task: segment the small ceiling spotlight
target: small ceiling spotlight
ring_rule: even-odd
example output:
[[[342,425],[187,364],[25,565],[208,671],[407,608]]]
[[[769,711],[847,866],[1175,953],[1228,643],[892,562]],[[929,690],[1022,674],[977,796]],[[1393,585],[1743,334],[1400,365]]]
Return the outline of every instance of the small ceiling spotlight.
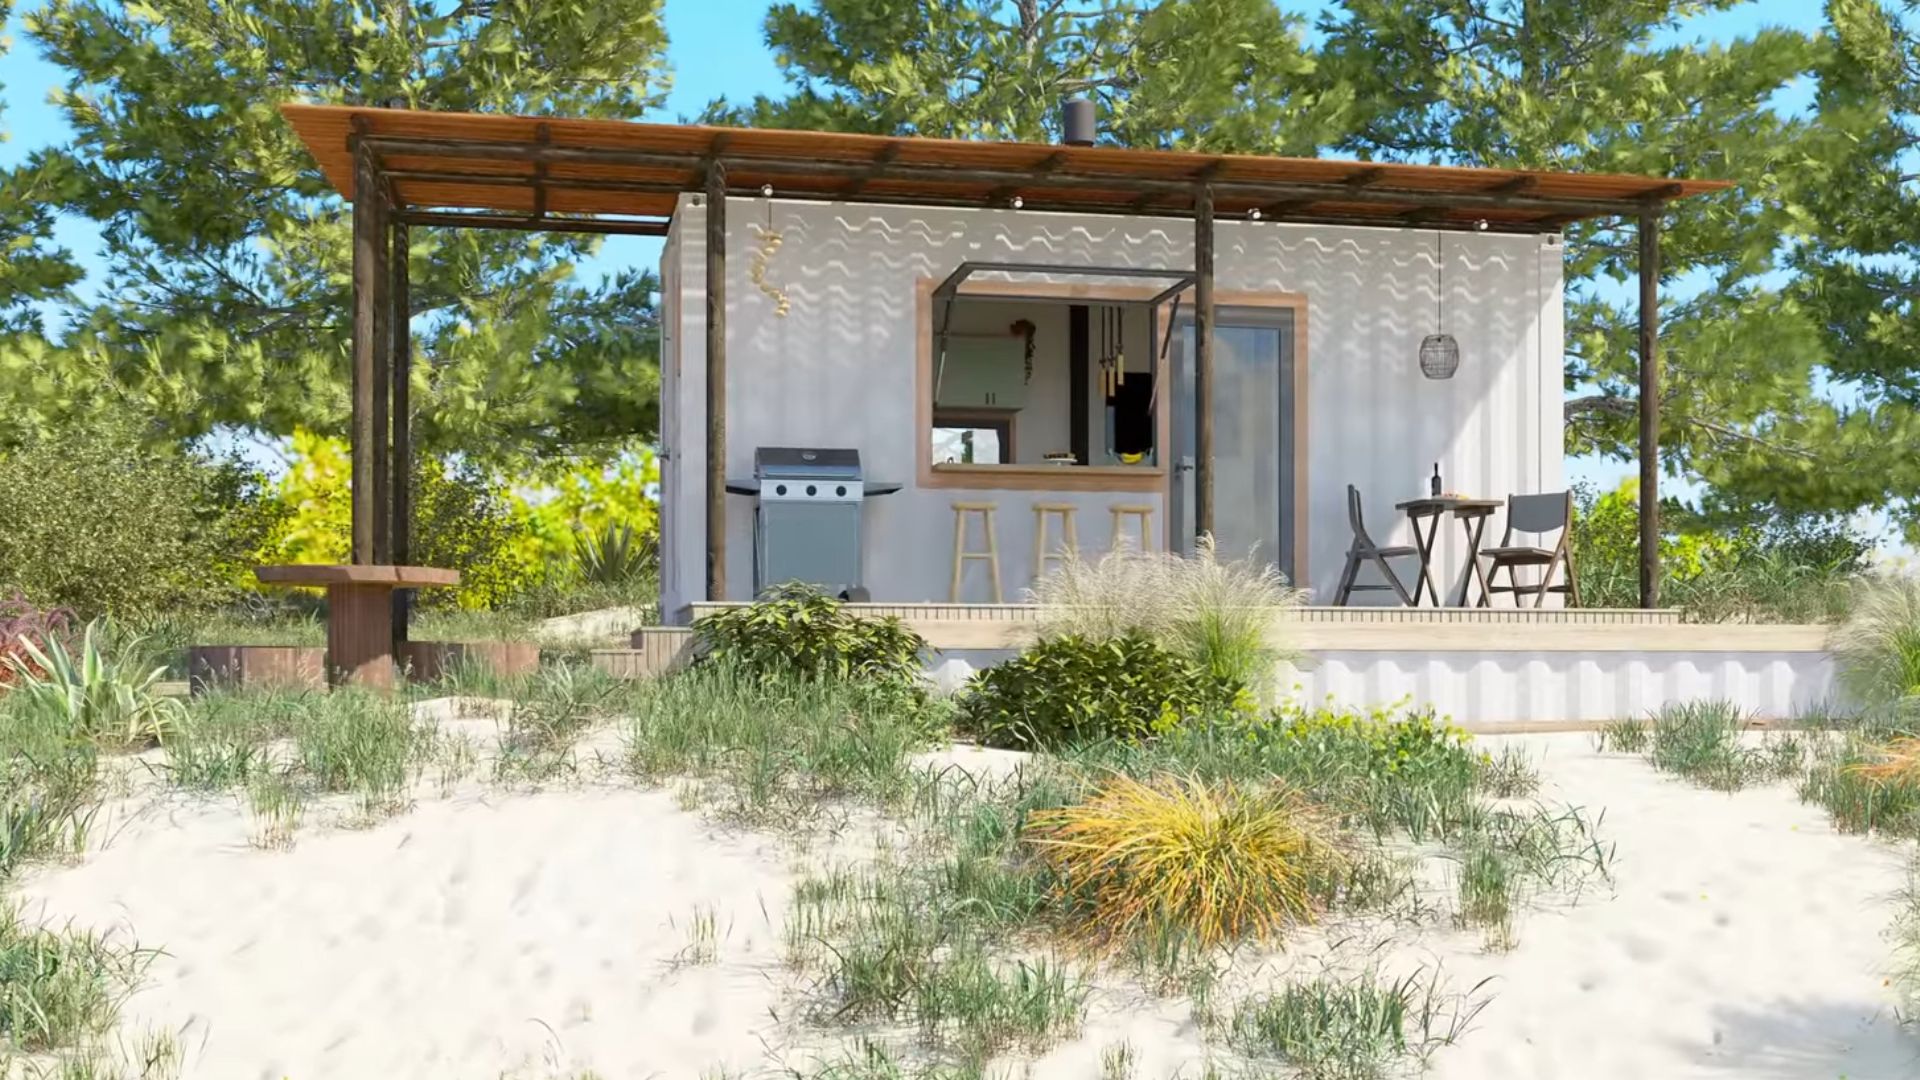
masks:
[[[1024,199],[1020,196],[1016,195],[1011,198],[1010,203],[1012,208],[1017,210],[1024,208]]]
[[[763,197],[770,198],[774,195],[774,187],[770,184],[764,184],[761,188],[761,193]]]
[[[1249,219],[1256,222],[1262,220],[1263,214],[1259,208],[1254,208],[1249,211]]]

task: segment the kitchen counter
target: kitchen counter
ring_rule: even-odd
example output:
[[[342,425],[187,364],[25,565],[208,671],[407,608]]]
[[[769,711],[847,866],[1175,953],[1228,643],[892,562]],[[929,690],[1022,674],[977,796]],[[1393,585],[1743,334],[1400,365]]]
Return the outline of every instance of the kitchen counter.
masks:
[[[1077,466],[1041,464],[1015,464],[1011,465],[945,463],[932,465],[929,486],[947,488],[1065,491],[1160,492],[1167,487],[1167,471],[1161,466]]]

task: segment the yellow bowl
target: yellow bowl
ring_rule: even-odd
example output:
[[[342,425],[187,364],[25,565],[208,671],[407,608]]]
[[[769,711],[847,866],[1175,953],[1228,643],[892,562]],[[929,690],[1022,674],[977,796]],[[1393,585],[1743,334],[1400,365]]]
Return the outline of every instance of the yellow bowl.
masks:
[[[1121,461],[1126,464],[1137,464],[1143,461],[1145,457],[1145,453],[1122,453],[1118,455]]]

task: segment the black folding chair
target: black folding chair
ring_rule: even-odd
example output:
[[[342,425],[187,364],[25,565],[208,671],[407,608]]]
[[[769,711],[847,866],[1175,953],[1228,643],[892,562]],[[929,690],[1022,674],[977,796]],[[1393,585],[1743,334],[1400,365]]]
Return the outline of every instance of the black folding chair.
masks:
[[[1487,593],[1513,593],[1517,607],[1522,593],[1532,593],[1535,607],[1541,607],[1548,592],[1566,593],[1568,607],[1579,607],[1580,602],[1570,543],[1573,498],[1569,492],[1531,495],[1510,495],[1508,502],[1505,534],[1498,546],[1482,549],[1481,556],[1489,561]],[[1558,536],[1553,548],[1515,543],[1515,533],[1529,534],[1538,539],[1557,530]],[[1532,585],[1520,585],[1513,570],[1517,566],[1543,567],[1539,581]],[[1507,585],[1497,585],[1499,571],[1504,568],[1507,572]],[[1562,584],[1552,585],[1556,569],[1561,572]]]
[[[1399,557],[1418,557],[1418,550],[1412,546],[1379,546],[1372,541],[1364,526],[1360,494],[1354,485],[1348,484],[1347,491],[1350,524],[1353,536],[1336,594],[1335,605],[1346,606],[1352,593],[1359,591],[1393,591],[1404,605],[1413,606],[1413,600],[1393,570],[1388,560]],[[1356,579],[1363,565],[1369,563],[1376,565],[1386,580],[1386,584],[1358,584]]]

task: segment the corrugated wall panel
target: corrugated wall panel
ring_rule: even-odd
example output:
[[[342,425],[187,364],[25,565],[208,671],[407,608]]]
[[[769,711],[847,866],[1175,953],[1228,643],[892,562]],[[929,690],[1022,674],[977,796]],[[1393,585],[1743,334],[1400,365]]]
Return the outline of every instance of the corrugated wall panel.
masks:
[[[1348,540],[1344,487],[1359,485],[1376,541],[1405,542],[1412,535],[1392,504],[1424,494],[1433,463],[1439,462],[1449,489],[1494,499],[1559,481],[1561,448],[1557,417],[1560,363],[1558,248],[1535,236],[1452,234],[1445,239],[1444,325],[1461,343],[1462,363],[1455,379],[1431,382],[1417,370],[1418,343],[1437,325],[1435,244],[1432,232],[1222,221],[1218,233],[1218,289],[1299,292],[1308,298],[1307,332],[1299,350],[1307,369],[1308,581],[1323,600],[1332,596]],[[907,481],[907,489],[869,504],[865,536],[868,583],[877,601],[944,601],[951,558],[951,491],[921,491],[912,483],[916,460],[916,280],[942,277],[965,259],[1188,269],[1193,264],[1192,229],[1188,221],[733,199],[729,204],[729,473],[745,476],[757,445],[832,445],[858,448],[870,478]],[[679,524],[676,565],[663,568],[684,598],[698,597],[702,577],[700,423],[704,409],[701,266],[701,211],[684,196],[677,216],[682,377],[672,406],[683,411],[677,497],[662,513]],[[1000,544],[1009,594],[1030,578],[1029,495],[1003,498]],[[729,506],[729,593],[744,600],[751,589],[751,499]],[[759,228],[784,234],[765,276],[792,300],[787,318],[748,278]],[[1460,529],[1448,520],[1438,550],[1442,589],[1452,589],[1460,569]],[[1107,502],[1142,500],[1095,497],[1081,515],[1083,544],[1102,545]]]
[[[1830,707],[1834,701],[1833,662],[1827,654],[1814,652],[1713,652],[1693,653],[1565,652],[1352,652],[1315,653],[1310,664],[1288,670],[1281,681],[1300,701],[1317,702],[1330,697],[1346,706],[1369,707],[1408,699],[1465,723],[1594,722],[1646,714],[1668,703],[1705,699],[1726,699],[1759,718],[1782,720],[1805,716]]]

